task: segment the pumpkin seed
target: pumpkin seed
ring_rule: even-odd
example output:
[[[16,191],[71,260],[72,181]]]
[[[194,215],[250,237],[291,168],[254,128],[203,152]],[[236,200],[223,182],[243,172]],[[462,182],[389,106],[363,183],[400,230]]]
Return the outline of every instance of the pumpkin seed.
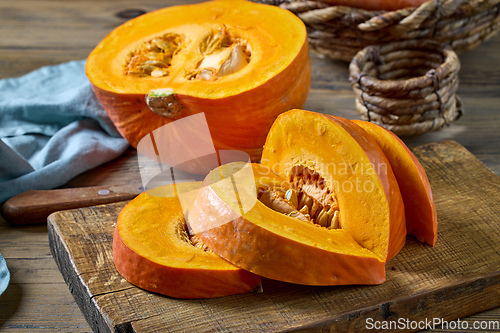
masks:
[[[339,211],[337,210],[336,209],[333,213],[333,215],[330,222],[330,229],[338,229],[340,227],[339,222]],[[330,212],[327,214],[331,214]]]
[[[146,48],[150,51],[154,52],[155,53],[161,52],[161,48],[157,47],[154,43],[149,43],[151,44],[147,44]]]
[[[246,56],[241,45],[237,44],[231,50],[230,56],[225,61],[220,68],[218,75],[220,77],[235,73],[239,71],[245,67],[248,63]]]
[[[296,207],[298,206],[297,193],[295,190],[291,189],[288,189],[285,194],[285,198],[290,202],[291,202],[294,207]]]
[[[142,64],[136,67],[136,68],[140,70],[142,70],[143,73],[147,74],[151,74],[151,72],[157,67],[144,64]]]
[[[317,221],[316,223],[323,227],[328,227],[329,222],[329,218],[328,213],[323,210],[318,214],[318,216],[316,220]]]
[[[141,64],[141,66],[151,66],[155,67],[166,68],[168,66],[165,62],[156,60],[148,60]]]
[[[312,206],[310,212],[310,216],[314,219],[317,215],[318,212],[320,208],[322,208],[317,201],[311,198],[312,204]]]
[[[309,215],[309,210],[308,206],[305,205],[298,211],[305,215]]]
[[[216,80],[216,73],[214,68],[205,68],[201,70],[196,77],[202,80],[207,81],[212,81]]]
[[[168,75],[168,71],[165,69],[160,68],[156,68],[150,73],[152,77],[159,77],[166,76]]]

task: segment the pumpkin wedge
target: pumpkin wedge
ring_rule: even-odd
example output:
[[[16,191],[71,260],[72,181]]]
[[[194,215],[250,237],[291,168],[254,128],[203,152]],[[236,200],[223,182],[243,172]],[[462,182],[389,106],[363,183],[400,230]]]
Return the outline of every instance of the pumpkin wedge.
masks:
[[[119,216],[113,237],[113,259],[118,272],[129,282],[143,289],[177,298],[211,298],[247,292],[259,286],[261,282],[260,277],[234,266],[207,249],[200,240],[189,236],[179,195],[191,196],[200,188],[201,182],[192,182],[161,186],[142,193],[124,207]]]
[[[377,284],[385,280],[385,263],[397,254],[405,244],[406,230],[403,202],[397,182],[389,162],[378,144],[360,127],[346,119],[300,110],[292,110],[279,115],[270,131],[265,144],[261,164],[253,164],[253,176],[241,176],[244,166],[240,163],[226,164],[212,171],[205,179],[188,218],[189,227],[213,251],[235,265],[265,277],[293,283],[314,285]]]
[[[386,262],[396,255],[404,245],[406,240],[406,231],[404,209],[401,193],[389,162],[377,142],[359,126],[347,119],[303,110],[292,110],[279,116],[272,127],[266,141],[261,163],[271,169],[281,177],[294,182],[298,182],[312,172],[320,176],[322,185],[337,197],[340,227],[350,233],[356,242],[373,252]],[[299,172],[307,168],[307,172]]]
[[[297,284],[314,285],[381,284],[385,279],[385,260],[357,243],[346,230],[325,228],[278,211],[280,204],[279,199],[275,206],[262,198],[268,193],[277,193],[290,190],[290,185],[286,180],[276,176],[270,169],[259,164],[247,164],[240,161],[223,165],[208,174],[188,216],[189,227],[211,250],[235,265],[262,276],[273,279]],[[238,176],[238,172],[251,165],[254,176]]]
[[[181,118],[204,112],[216,149],[237,150],[247,152],[253,161],[259,161],[267,133],[277,115],[292,108],[302,107],[308,95],[311,77],[307,34],[303,22],[292,13],[279,7],[242,0],[217,0],[193,5],[172,6],[142,15],[118,27],[100,42],[87,59],[86,72],[95,93],[120,133],[134,148],[143,137],[159,127]]]
[[[408,234],[413,236],[420,241],[428,244],[434,246],[437,240],[437,215],[430,184],[428,178],[424,169],[416,157],[400,138],[392,132],[374,123],[358,120],[352,120],[370,134],[378,143],[387,157],[391,165],[399,185],[404,202],[406,218],[406,226]]]

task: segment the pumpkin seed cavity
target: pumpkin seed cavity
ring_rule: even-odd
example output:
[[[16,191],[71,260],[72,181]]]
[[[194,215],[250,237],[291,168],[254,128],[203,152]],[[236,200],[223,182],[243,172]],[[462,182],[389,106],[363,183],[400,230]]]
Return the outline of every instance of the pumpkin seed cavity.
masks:
[[[222,26],[217,29],[212,30],[203,38],[199,46],[200,58],[196,63],[195,68],[186,70],[185,77],[189,81],[194,80],[215,81],[221,77],[237,72],[244,68],[250,62],[251,54],[248,44],[244,42],[240,37],[233,36],[225,26]],[[181,35],[173,33],[167,33],[159,37],[154,38],[142,44],[137,50],[130,53],[126,62],[125,69],[125,74],[140,77],[149,77],[158,78],[170,75],[170,71],[172,59],[179,51],[184,43],[184,39]]]
[[[125,74],[141,77],[164,77],[170,74],[171,61],[174,56],[180,49],[183,42],[182,36],[174,33],[167,33],[144,43],[143,43],[139,49],[130,53],[125,66]]]
[[[257,198],[268,207],[278,212],[314,225],[318,227],[324,227],[330,229],[340,229],[339,216],[339,207],[334,193],[326,186],[324,178],[314,171],[304,166],[294,166],[290,173],[290,189],[274,188],[265,188],[261,187],[258,189]]]
[[[189,228],[187,223],[184,219],[183,224],[182,222],[178,224],[176,229],[177,235],[181,240],[190,245],[206,252],[210,252],[213,253],[202,241],[200,237],[195,234],[189,232]]]
[[[217,30],[213,30],[203,38],[199,46],[201,58],[198,62],[195,69],[186,72],[186,80],[194,80],[215,81],[219,78],[227,75],[235,73],[243,69],[250,61],[251,53],[247,44],[241,38],[231,35],[229,31],[225,26],[221,26]]]

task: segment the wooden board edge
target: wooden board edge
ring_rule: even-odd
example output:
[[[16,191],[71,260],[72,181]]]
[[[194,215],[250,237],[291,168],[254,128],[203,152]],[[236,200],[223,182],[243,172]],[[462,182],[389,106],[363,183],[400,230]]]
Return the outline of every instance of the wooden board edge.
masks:
[[[72,258],[70,256],[70,252],[65,242],[59,237],[58,226],[59,213],[55,212],[48,217],[47,222],[48,238],[51,253],[56,263],[61,274],[81,312],[87,322],[94,332],[127,332],[131,331],[130,323],[117,324],[113,323],[100,312],[97,305],[87,289],[79,274],[76,274],[76,268]],[[70,274],[67,267],[72,267],[74,270]]]
[[[407,332],[416,332],[428,329],[438,329],[437,323],[450,322],[470,316],[480,312],[486,311],[500,306],[500,270],[494,274],[477,280],[473,280],[447,287],[437,292],[429,292],[410,298],[404,298],[380,304],[378,306],[361,309],[356,311],[342,314],[334,318],[329,318],[322,323],[318,323],[308,327],[300,327],[284,330],[279,332],[307,333],[318,332],[362,332],[368,330],[372,332],[399,332],[403,330]],[[471,298],[480,299],[479,306],[469,307]],[[451,302],[455,303],[453,308],[439,306],[441,302]],[[383,325],[393,325],[390,329],[382,328]]]

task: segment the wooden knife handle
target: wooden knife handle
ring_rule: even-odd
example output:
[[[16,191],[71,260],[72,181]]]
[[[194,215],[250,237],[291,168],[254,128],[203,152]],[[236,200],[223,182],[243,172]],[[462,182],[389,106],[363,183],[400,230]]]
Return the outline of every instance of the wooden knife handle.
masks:
[[[26,224],[45,223],[49,215],[54,212],[63,210],[79,208],[102,204],[110,203],[132,199],[145,189],[135,184],[99,186],[47,190],[30,190],[22,193],[11,198],[3,204],[1,211],[3,218],[13,224]]]

